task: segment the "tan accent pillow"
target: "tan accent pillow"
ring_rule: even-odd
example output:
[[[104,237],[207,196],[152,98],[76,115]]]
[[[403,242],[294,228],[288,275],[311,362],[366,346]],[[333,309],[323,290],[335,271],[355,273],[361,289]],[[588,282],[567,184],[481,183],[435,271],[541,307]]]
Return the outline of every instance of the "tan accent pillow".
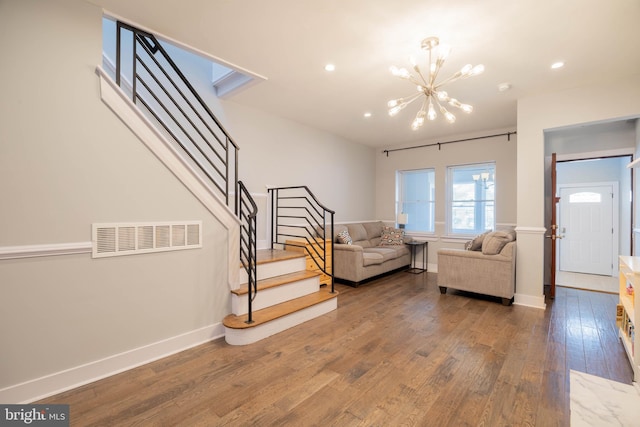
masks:
[[[496,231],[487,234],[484,239],[482,243],[482,253],[486,255],[494,255],[499,254],[507,243],[513,241],[513,235],[509,233],[500,231]]]
[[[466,250],[475,251],[479,251],[482,249],[483,241],[488,234],[492,232],[491,231],[487,231],[487,232],[481,234],[475,237],[470,241],[465,244],[465,248]]]

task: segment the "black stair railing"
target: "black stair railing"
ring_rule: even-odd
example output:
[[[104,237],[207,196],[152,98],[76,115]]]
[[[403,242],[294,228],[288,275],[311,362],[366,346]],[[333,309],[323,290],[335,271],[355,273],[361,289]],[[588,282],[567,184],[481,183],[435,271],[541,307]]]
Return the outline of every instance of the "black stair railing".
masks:
[[[325,207],[306,186],[295,186],[293,187],[281,187],[267,189],[270,195],[271,211],[271,247],[299,246],[305,249],[320,270],[325,274],[331,277],[331,293],[335,292],[333,271],[329,263],[329,259],[333,260],[333,244],[328,245],[326,241],[331,242],[334,234],[334,211]]]
[[[248,276],[248,317],[246,323],[253,323],[252,303],[257,293],[257,252],[256,231],[257,205],[241,180],[238,184],[239,191],[239,216],[241,224],[240,249],[240,254],[241,262]]]
[[[256,205],[246,188],[238,179],[238,147],[201,97],[154,35],[122,22],[118,21],[116,29],[116,83],[124,92],[129,94],[139,109],[157,121],[160,131],[170,140],[175,141],[195,171],[212,184],[212,188],[240,220],[240,254],[241,262],[248,275],[250,293],[248,318],[252,319],[251,303],[257,291],[256,280]]]
[[[122,22],[117,22],[116,45],[116,84],[131,95],[132,100],[139,108],[152,116],[161,126],[165,134],[169,136],[180,146],[192,165],[209,179],[228,206],[234,206],[237,215],[237,200],[230,200],[230,195],[236,192],[235,186],[238,181],[238,147],[230,136],[155,36]]]

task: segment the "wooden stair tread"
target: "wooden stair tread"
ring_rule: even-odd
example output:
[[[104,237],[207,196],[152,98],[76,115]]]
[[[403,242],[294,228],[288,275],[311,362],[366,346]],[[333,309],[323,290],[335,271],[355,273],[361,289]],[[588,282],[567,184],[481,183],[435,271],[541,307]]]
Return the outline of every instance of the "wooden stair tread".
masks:
[[[295,272],[260,280],[257,281],[258,291],[279,286],[297,281],[319,276],[320,276],[320,273],[306,270]],[[248,293],[248,284],[244,284],[240,285],[240,288],[230,291],[234,294],[239,295],[244,295]]]
[[[262,249],[257,251],[256,256],[256,264],[258,265],[281,261],[291,259],[300,258],[304,258],[305,254],[299,252],[283,250],[275,249]],[[240,268],[243,268],[242,262],[240,262]]]
[[[234,329],[243,329],[255,327],[261,325],[270,321],[307,308],[319,303],[338,297],[338,292],[331,293],[329,288],[321,288],[318,292],[301,297],[259,310],[253,312],[253,323],[247,325],[248,314],[238,316],[231,314],[227,315],[223,321],[224,326]]]

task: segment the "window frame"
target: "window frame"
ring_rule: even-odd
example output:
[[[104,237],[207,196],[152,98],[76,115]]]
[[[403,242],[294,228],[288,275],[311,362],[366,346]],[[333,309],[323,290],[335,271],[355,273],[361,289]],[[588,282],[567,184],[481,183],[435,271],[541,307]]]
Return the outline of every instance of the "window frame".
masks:
[[[396,177],[395,217],[397,222],[398,214],[403,213],[408,213],[408,223],[405,227],[405,232],[413,234],[431,235],[435,234],[436,185],[436,167],[427,167],[418,169],[396,170]],[[429,186],[429,190],[428,199],[424,200],[419,199],[413,200],[407,200],[405,191],[407,186],[406,176],[419,174],[424,173],[429,174],[430,181],[426,181]],[[426,229],[420,229],[411,227],[417,224],[416,217],[420,219],[420,215],[416,213],[416,209],[421,209],[418,204],[426,204],[426,208],[428,212],[426,215]],[[408,202],[417,206],[414,209],[407,206]]]
[[[496,161],[489,161],[488,162],[453,165],[447,166],[446,171],[446,234],[451,237],[468,238],[490,230],[495,230],[496,222]],[[474,191],[472,199],[460,199],[454,200],[454,176],[457,172],[466,172],[471,176],[489,172],[489,177],[484,185],[483,180],[471,181],[465,182],[468,184],[474,183]],[[459,204],[459,207],[464,207],[465,202],[468,208],[473,208],[473,229],[465,228],[454,228],[455,219],[454,218],[455,204]],[[491,224],[487,225],[487,208],[491,208]],[[491,189],[493,198],[487,198],[487,190]]]

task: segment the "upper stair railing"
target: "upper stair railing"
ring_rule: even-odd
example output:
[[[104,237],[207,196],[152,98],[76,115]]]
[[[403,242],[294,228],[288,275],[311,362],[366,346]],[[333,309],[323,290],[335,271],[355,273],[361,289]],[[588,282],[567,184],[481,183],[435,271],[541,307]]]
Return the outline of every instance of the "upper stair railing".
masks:
[[[117,22],[116,45],[116,84],[129,94],[137,106],[154,117],[167,135],[171,137],[181,147],[193,166],[207,177],[214,186],[220,198],[237,213],[237,200],[230,200],[230,194],[235,194],[238,180],[238,147],[230,136],[154,35],[121,22]]]
[[[241,262],[248,275],[250,292],[249,305],[249,320],[252,316],[251,303],[256,291],[256,247],[257,243],[256,216],[256,205],[246,188],[238,179],[238,147],[228,133],[154,35],[122,22],[117,21],[116,34],[116,83],[142,111],[153,117],[160,125],[160,129],[168,139],[176,142],[195,171],[212,184],[212,188],[240,220],[240,254]]]
[[[326,244],[331,241],[334,234],[334,211],[327,208],[319,202],[313,193],[305,186],[268,188],[271,202],[271,249],[276,245],[284,246],[296,246],[303,247],[323,273],[331,277],[331,293],[335,292],[333,273],[328,261],[333,259],[333,244]]]

